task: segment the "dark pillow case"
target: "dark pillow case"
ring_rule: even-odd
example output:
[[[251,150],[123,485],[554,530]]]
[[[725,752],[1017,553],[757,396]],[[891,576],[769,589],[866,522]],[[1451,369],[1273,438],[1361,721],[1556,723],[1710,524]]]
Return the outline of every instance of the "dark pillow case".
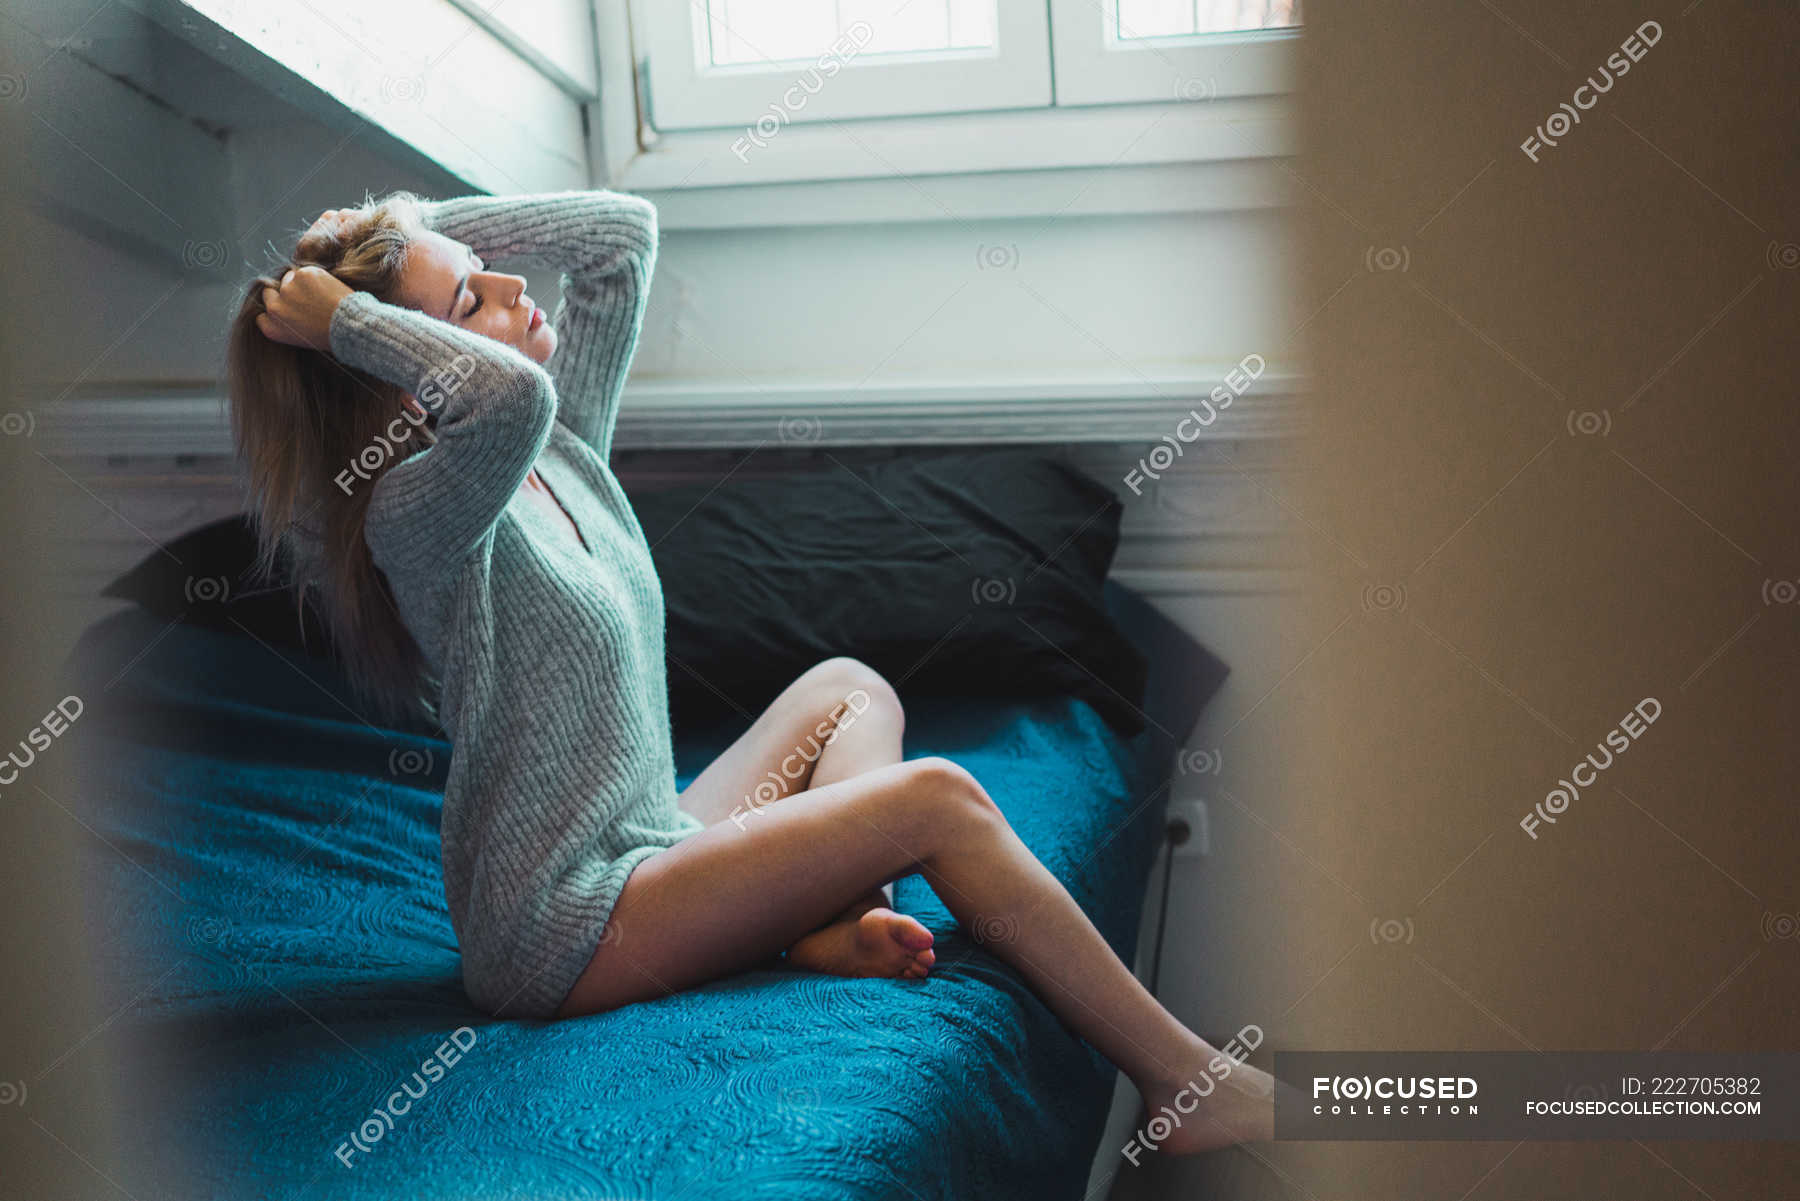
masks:
[[[664,588],[672,711],[677,722],[706,721],[740,710],[755,715],[797,674],[823,658],[848,654],[869,663],[909,695],[1075,696],[1087,701],[1124,735],[1141,730],[1146,663],[1105,612],[1102,585],[1116,547],[1122,506],[1109,490],[1063,462],[1029,450],[955,452],[870,463],[844,462],[816,472],[772,479],[728,478],[721,484],[632,493]],[[246,577],[256,547],[247,517],[238,515],[195,529],[105,587],[103,595],[134,601],[165,618],[249,633],[274,646],[325,654],[330,643],[315,614],[299,620],[290,590],[255,589]]]
[[[1102,587],[1117,544],[1122,506],[1110,490],[1063,462],[1034,451],[1001,450],[914,455],[872,463],[837,461],[812,473],[755,479],[733,474],[720,483],[640,493],[632,498],[665,588],[672,707],[678,720],[711,718],[734,708],[755,714],[801,671],[824,658],[847,654],[866,661],[906,694],[1023,696],[1072,695],[1087,701],[1124,734],[1140,731],[1146,663],[1106,613]]]
[[[248,517],[240,514],[198,527],[150,554],[103,589],[100,595],[133,601],[165,619],[252,635],[276,647],[328,655],[331,642],[321,619],[309,604],[302,620],[291,589],[251,578],[250,569],[256,554],[256,538]]]

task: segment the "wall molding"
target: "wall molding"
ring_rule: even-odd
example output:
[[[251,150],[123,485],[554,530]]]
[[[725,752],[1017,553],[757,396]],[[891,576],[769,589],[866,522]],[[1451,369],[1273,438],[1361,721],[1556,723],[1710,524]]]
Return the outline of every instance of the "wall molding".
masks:
[[[1143,443],[1145,448],[1178,435],[1177,426],[1206,399],[1234,364],[1224,364],[1178,377],[1003,379],[977,377],[864,387],[848,381],[758,387],[731,382],[646,380],[628,386],[615,437],[618,450],[730,449],[777,445],[859,446],[994,443]],[[87,455],[208,455],[233,453],[223,396],[209,384],[138,389],[105,388],[82,391],[29,413],[34,436],[45,453]],[[1303,431],[1299,376],[1269,371],[1203,429],[1190,420],[1180,434],[1184,442],[1239,442],[1289,438]]]

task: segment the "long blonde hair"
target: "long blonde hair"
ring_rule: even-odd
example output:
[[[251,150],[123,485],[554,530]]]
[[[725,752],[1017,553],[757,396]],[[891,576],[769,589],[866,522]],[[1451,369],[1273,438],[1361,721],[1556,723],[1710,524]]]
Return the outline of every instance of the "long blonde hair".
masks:
[[[399,190],[348,212],[340,229],[301,236],[289,261],[250,282],[229,329],[226,376],[230,421],[259,547],[253,574],[265,583],[290,583],[301,608],[313,602],[326,625],[337,660],[377,719],[395,725],[435,715],[436,681],[416,640],[400,619],[388,581],[374,563],[364,536],[364,521],[375,484],[386,469],[436,441],[427,425],[402,422],[408,433],[397,443],[392,436],[396,418],[408,412],[405,389],[341,363],[328,353],[274,342],[257,328],[265,287],[277,287],[287,268],[316,264],[352,288],[392,302],[411,245],[425,229],[414,194]],[[384,448],[372,470],[367,466],[370,447]],[[360,468],[346,487],[339,484],[352,465]]]

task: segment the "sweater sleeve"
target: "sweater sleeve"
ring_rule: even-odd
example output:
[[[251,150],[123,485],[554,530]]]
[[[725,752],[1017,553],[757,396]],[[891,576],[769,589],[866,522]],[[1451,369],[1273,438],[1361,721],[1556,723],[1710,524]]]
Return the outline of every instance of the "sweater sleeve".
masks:
[[[561,399],[559,418],[605,460],[609,458],[621,395],[639,336],[657,253],[658,231],[655,207],[641,197],[603,189],[501,197],[476,195],[422,203],[422,215],[434,231],[469,245],[486,260],[522,256],[562,267],[562,298],[551,320],[560,341],[545,367],[556,380]]]
[[[456,565],[485,536],[523,482],[549,436],[557,405],[557,393],[547,372],[517,350],[414,309],[382,302],[370,293],[357,291],[340,301],[331,319],[331,351],[337,359],[410,391],[428,411],[437,411],[436,444],[389,468],[377,481],[365,522],[365,537],[384,570],[430,572]]]

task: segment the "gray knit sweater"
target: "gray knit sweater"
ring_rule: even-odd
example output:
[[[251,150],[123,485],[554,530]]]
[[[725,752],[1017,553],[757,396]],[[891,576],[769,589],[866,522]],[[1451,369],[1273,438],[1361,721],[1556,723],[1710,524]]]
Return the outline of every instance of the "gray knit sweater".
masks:
[[[402,617],[442,682],[438,716],[453,745],[441,821],[442,862],[448,905],[462,954],[464,990],[475,1006],[499,1016],[551,1017],[590,959],[627,877],[639,863],[703,827],[677,807],[664,657],[664,605],[646,539],[608,461],[620,395],[637,339],[657,249],[656,211],[640,197],[602,191],[425,202],[426,223],[489,260],[524,256],[564,268],[563,295],[553,318],[559,346],[542,368],[516,350],[423,313],[353,292],[336,308],[329,335],[335,357],[439,404],[435,445],[391,467],[375,483],[364,530],[373,558],[390,583]],[[567,510],[588,550],[577,548],[519,489],[532,466]]]

